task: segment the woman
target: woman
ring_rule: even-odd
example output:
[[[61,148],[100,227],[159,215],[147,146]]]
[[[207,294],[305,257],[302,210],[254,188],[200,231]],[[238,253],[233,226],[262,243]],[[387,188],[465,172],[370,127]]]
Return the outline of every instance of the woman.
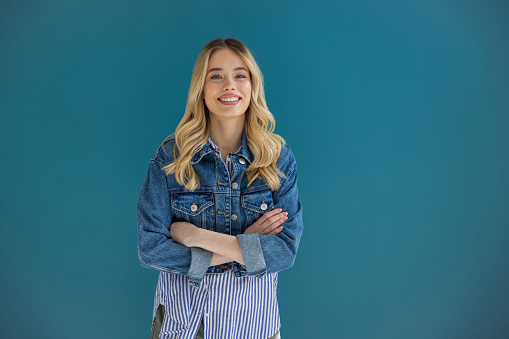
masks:
[[[254,339],[279,338],[280,321],[276,296],[277,272],[291,267],[294,262],[303,228],[302,209],[297,190],[297,170],[294,155],[283,139],[274,133],[275,121],[265,102],[262,74],[253,56],[242,43],[234,39],[216,39],[209,42],[201,51],[194,66],[185,113],[174,134],[165,140],[150,162],[148,173],[138,200],[138,252],[141,265],[160,271],[155,297],[153,315],[152,338],[217,338]]]

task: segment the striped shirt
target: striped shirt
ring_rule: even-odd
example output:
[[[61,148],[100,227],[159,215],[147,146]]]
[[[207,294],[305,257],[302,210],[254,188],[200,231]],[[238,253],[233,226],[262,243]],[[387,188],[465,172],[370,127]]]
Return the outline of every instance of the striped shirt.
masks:
[[[271,337],[280,329],[280,319],[276,293],[278,278],[278,273],[266,274],[259,278],[254,276],[235,277],[234,273],[230,270],[223,273],[206,273],[199,288],[192,287],[189,283],[187,276],[164,272],[160,273],[155,295],[153,317],[161,303],[165,306],[166,313],[161,327],[160,338],[173,339],[194,339],[203,318],[205,339],[266,339]],[[228,154],[226,164],[231,179],[234,169],[230,157],[240,151],[240,146],[237,150]],[[220,149],[209,138],[208,142],[211,148],[221,157]]]
[[[156,291],[154,307],[154,318],[159,304],[165,305],[166,313],[161,326],[160,338],[177,339],[194,339],[203,318],[205,339],[267,339],[274,335],[280,328],[280,320],[276,292],[278,277],[277,273],[267,274],[259,278],[254,276],[236,277],[231,270],[224,273],[206,273],[198,289],[189,284],[187,276],[160,272],[158,284]]]
[[[234,166],[231,160],[231,155],[238,154],[240,151],[242,146],[239,146],[236,150],[228,154],[227,155],[226,160],[226,164],[225,164],[228,170],[230,178],[233,176],[234,172]],[[210,137],[208,139],[209,146],[218,154],[221,159],[222,155],[220,150],[218,146],[214,143]]]

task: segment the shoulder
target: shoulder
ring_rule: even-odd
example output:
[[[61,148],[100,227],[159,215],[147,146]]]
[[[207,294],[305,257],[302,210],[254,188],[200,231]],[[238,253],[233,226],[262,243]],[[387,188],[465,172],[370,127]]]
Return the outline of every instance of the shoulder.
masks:
[[[296,159],[289,145],[285,143],[282,148],[277,163],[277,167],[284,173],[288,175],[289,174],[293,172],[296,168]]]
[[[174,161],[174,150],[175,140],[174,136],[173,136],[165,138],[158,148],[155,154],[151,160],[159,163],[164,166],[168,165]]]

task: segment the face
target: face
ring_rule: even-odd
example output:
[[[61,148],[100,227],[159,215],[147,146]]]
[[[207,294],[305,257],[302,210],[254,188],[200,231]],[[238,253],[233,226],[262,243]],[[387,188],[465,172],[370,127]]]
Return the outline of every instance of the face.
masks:
[[[228,48],[223,48],[212,53],[209,59],[209,63],[203,91],[205,103],[211,115],[223,118],[229,118],[242,116],[246,111],[249,105],[251,96],[251,81],[249,71],[247,66],[236,52]]]

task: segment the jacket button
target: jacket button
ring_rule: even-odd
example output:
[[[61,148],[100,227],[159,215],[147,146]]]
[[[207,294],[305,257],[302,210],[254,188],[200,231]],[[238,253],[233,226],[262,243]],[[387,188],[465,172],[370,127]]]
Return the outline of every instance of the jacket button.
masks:
[[[238,218],[236,214],[232,214],[231,217],[231,219],[234,221],[238,219],[236,218]]]
[[[243,158],[239,158],[239,163],[241,164],[245,164],[245,160]]]
[[[260,207],[262,210],[265,210],[269,207],[267,205],[263,200],[262,203]]]
[[[233,185],[231,186],[233,189],[237,189],[238,188],[238,184],[235,182],[231,184]]]
[[[198,211],[197,210],[198,208],[196,204],[194,202],[191,206],[191,208],[190,208],[192,212]]]

